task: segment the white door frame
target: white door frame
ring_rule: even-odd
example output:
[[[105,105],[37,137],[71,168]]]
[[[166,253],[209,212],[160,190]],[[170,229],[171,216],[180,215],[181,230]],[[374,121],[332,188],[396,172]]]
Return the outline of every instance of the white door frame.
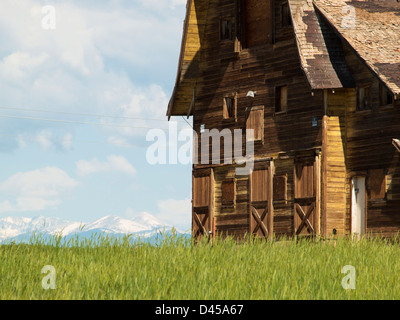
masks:
[[[351,235],[357,236],[357,239],[361,237],[365,234],[366,230],[366,176],[353,176],[351,182]]]

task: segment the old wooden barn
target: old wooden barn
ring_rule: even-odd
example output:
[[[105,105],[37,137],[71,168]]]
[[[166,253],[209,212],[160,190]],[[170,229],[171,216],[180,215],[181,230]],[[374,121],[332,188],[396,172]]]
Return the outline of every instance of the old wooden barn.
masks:
[[[304,235],[332,235],[367,234],[391,236],[400,231],[400,152],[400,76],[400,3],[396,0],[343,1],[333,0],[188,0],[176,84],[168,107],[167,116],[193,116],[194,130],[200,138],[205,129],[230,130],[243,129],[243,150],[246,139],[246,129],[254,129],[254,169],[249,175],[237,175],[237,162],[228,163],[222,154],[219,164],[211,161],[212,150],[209,163],[197,162],[193,165],[193,234],[197,236],[204,233],[223,233],[239,237],[251,232],[262,237]],[[229,140],[221,139],[222,148]]]

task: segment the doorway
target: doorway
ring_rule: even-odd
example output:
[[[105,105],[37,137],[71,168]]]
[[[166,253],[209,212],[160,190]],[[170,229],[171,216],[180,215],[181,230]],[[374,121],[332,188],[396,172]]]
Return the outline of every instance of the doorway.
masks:
[[[366,187],[365,181],[366,181],[365,177],[353,177],[351,184],[352,197],[351,218],[351,234],[359,239],[361,237],[365,234],[366,226],[366,206],[365,185]]]

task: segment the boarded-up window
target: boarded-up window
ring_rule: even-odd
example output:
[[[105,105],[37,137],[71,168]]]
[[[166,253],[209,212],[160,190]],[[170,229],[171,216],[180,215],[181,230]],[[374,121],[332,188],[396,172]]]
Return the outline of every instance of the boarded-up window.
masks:
[[[275,112],[277,113],[282,112],[286,112],[287,110],[287,86],[280,86],[275,88]]]
[[[253,107],[249,109],[249,112],[248,117],[246,123],[246,129],[249,130],[253,130],[253,131],[254,136],[252,140],[249,135],[247,135],[247,140],[249,141],[253,140],[256,141],[263,141],[264,137],[264,109],[263,105],[258,107]]]
[[[369,192],[369,196],[370,200],[379,199],[384,199],[386,194],[386,178],[385,171],[382,169],[375,169],[369,171],[368,186]]]
[[[223,104],[223,119],[236,119],[237,110],[236,95],[234,95],[230,96],[224,97]]]
[[[268,170],[266,167],[265,169],[261,169],[255,170],[252,172],[251,179],[251,185],[252,201],[256,202],[267,201],[268,201]]]
[[[193,190],[194,196],[193,194],[194,207],[204,207],[209,206],[210,202],[210,186],[211,188],[210,180],[210,176],[199,176],[193,178]]]
[[[282,175],[278,176],[274,176],[273,183],[273,197],[274,201],[286,201],[287,199],[287,175]]]
[[[295,186],[295,198],[311,198],[315,196],[314,183],[314,164],[308,163],[296,163]]]
[[[232,40],[232,20],[223,18],[220,22],[220,39],[221,41],[228,40]]]
[[[227,179],[222,182],[222,205],[225,206],[233,206],[235,205],[236,195],[236,183],[235,179]]]
[[[250,48],[261,45],[266,44],[271,42],[271,31],[272,27],[271,10],[271,4],[270,0],[242,0],[244,4],[242,7],[243,12],[241,17],[242,23],[242,28],[245,27],[242,31],[246,36],[242,35],[242,44],[243,48]]]
[[[357,106],[358,110],[365,110],[370,108],[371,107],[370,96],[370,88],[368,87],[360,87],[358,89]]]

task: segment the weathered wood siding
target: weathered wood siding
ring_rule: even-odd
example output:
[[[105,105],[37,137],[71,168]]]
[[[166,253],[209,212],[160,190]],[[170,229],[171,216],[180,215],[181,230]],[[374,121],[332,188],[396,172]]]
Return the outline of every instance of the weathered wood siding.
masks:
[[[181,48],[181,52],[178,64],[177,82],[174,89],[173,97],[171,102],[174,106],[174,115],[186,115],[193,96],[192,91],[195,86],[200,73],[199,68],[201,49],[204,36],[205,24],[207,21],[207,10],[208,2],[200,0],[193,0],[188,1],[187,14],[184,23],[184,27]]]
[[[294,230],[294,217],[293,213],[294,199],[294,158],[288,158],[286,159],[279,159],[274,161],[275,169],[275,177],[283,176],[287,176],[287,189],[286,200],[278,200],[274,199],[274,232],[277,237],[289,237],[293,236]]]
[[[292,236],[298,224],[304,226],[301,215],[295,212],[295,166],[303,151],[318,159],[315,176],[322,174],[322,207],[319,201],[319,187],[314,193],[316,214],[310,221],[318,231],[320,227],[327,236],[336,233],[341,235],[350,233],[351,213],[350,181],[356,175],[366,176],[367,185],[367,233],[392,235],[400,229],[400,155],[392,145],[392,138],[400,138],[400,101],[395,101],[393,105],[381,106],[379,101],[380,81],[361,61],[359,57],[343,43],[344,56],[357,88],[327,90],[324,98],[324,90],[311,91],[301,66],[299,53],[292,26],[284,26],[280,23],[283,0],[272,1],[265,13],[271,12],[271,35],[264,44],[248,48],[242,43],[240,17],[237,11],[239,0],[205,1],[196,0],[190,16],[191,21],[199,21],[199,27],[191,27],[186,45],[187,51],[185,56],[188,61],[185,80],[192,71],[195,90],[194,128],[200,138],[200,128],[231,132],[236,129],[242,129],[242,153],[245,154],[246,128],[255,124],[264,130],[256,136],[261,139],[255,143],[255,159],[272,159],[275,177],[284,177],[286,192],[285,199],[274,200],[272,226],[276,236]],[[250,176],[236,176],[235,165],[211,165],[213,158],[224,164],[224,143],[231,140],[221,140],[221,148],[213,155],[210,143],[205,144],[210,150],[208,163],[212,166],[215,178],[214,209],[217,231],[239,237],[250,231],[251,211]],[[287,109],[281,113],[275,111],[276,87],[287,86]],[[233,181],[235,198],[234,205],[224,205],[222,192],[224,180]],[[358,87],[369,87],[370,98],[367,110],[357,111]],[[220,24],[223,19],[230,19],[232,24],[232,40],[220,40]],[[226,97],[234,97],[235,106],[234,117],[227,117],[223,107]],[[384,171],[384,181],[377,182],[380,170]],[[207,165],[194,164],[194,173]],[[257,92],[253,99],[246,96],[249,91]],[[251,110],[258,110],[252,116],[257,117],[248,119]],[[304,211],[314,205],[303,204]],[[321,210],[323,219],[320,223],[318,214]],[[270,2],[264,0],[260,10]],[[201,155],[201,142],[197,154]],[[384,196],[377,199],[383,189]],[[185,96],[193,96],[186,91]],[[323,153],[317,155],[321,148]]]
[[[346,129],[346,156],[347,178],[346,184],[347,196],[346,226],[350,227],[350,178],[356,174],[365,176],[367,181],[367,215],[366,232],[376,235],[392,236],[400,231],[400,169],[399,154],[392,144],[392,139],[400,136],[400,115],[399,111],[400,101],[394,101],[393,105],[379,106],[379,81],[365,66],[353,52],[345,46],[346,58],[349,67],[358,86],[370,86],[371,106],[369,110],[357,111],[357,101],[355,92],[347,96]],[[383,169],[386,176],[386,193],[383,199],[371,199],[371,180],[372,172],[377,169]]]
[[[194,129],[199,133],[201,124],[205,124],[205,129],[243,129],[245,133],[246,125],[247,109],[251,106],[264,106],[264,142],[256,145],[255,149],[256,157],[264,157],[281,152],[312,148],[321,146],[321,123],[323,112],[323,97],[322,92],[317,92],[312,96],[305,77],[301,69],[300,61],[292,27],[288,26],[284,27],[280,26],[281,5],[285,1],[275,1],[274,11],[275,29],[275,43],[268,43],[264,45],[239,51],[235,50],[235,40],[229,41],[219,41],[219,25],[221,17],[232,17],[234,31],[237,25],[236,2],[232,0],[218,1],[209,1],[204,40],[202,44],[200,65],[201,75],[196,87],[196,106],[194,116]],[[237,92],[237,121],[223,119],[223,100],[225,96]],[[275,86],[287,85],[288,99],[286,112],[275,114]],[[256,91],[258,95],[253,99],[246,97],[247,91]],[[312,126],[314,116],[318,121],[318,126]]]
[[[216,230],[219,234],[232,236],[236,238],[242,237],[249,232],[249,224],[248,203],[249,199],[248,176],[236,176],[236,170],[235,166],[223,166],[214,168],[215,184],[215,206]],[[235,206],[223,206],[222,201],[222,182],[228,179],[236,179]]]
[[[216,1],[212,0],[208,2],[204,34],[201,44],[200,63],[201,76],[197,79],[194,118],[194,129],[201,138],[200,127],[203,123],[206,129],[228,130],[243,129],[243,155],[245,151],[245,133],[249,107],[263,107],[263,121],[264,127],[263,140],[255,143],[255,159],[274,158],[275,177],[285,177],[286,185],[286,200],[274,201],[273,225],[276,236],[292,236],[294,231],[293,192],[294,159],[297,151],[321,148],[321,133],[323,110],[323,92],[317,91],[312,95],[302,69],[292,26],[282,26],[281,21],[281,6],[285,1],[273,1],[271,21],[273,36],[269,42],[259,46],[238,50],[239,39],[233,37],[231,41],[220,41],[220,18],[232,18],[233,34],[239,33],[239,22],[237,12],[237,1],[233,0]],[[249,197],[249,176],[236,176],[234,165],[214,166],[215,180],[215,206],[216,230],[237,237],[242,236],[250,230]],[[227,179],[236,179],[236,205],[232,207],[222,205],[222,182]],[[287,86],[287,112],[275,113],[275,89],[279,86]],[[224,97],[236,94],[236,119],[224,119],[223,109]],[[216,151],[223,163],[224,140],[221,138],[221,151]],[[246,97],[248,91],[256,91],[255,99]],[[210,163],[212,163],[212,150],[210,145]],[[205,165],[194,165],[195,170]],[[277,154],[285,155],[282,159]],[[201,150],[199,145],[199,156]]]

